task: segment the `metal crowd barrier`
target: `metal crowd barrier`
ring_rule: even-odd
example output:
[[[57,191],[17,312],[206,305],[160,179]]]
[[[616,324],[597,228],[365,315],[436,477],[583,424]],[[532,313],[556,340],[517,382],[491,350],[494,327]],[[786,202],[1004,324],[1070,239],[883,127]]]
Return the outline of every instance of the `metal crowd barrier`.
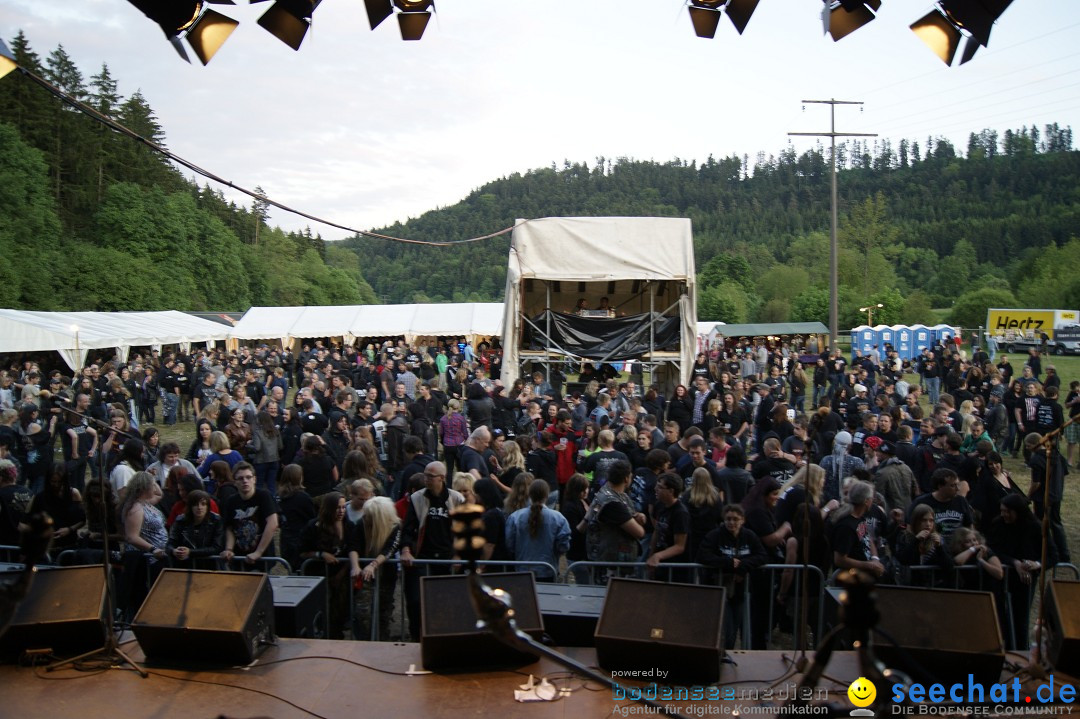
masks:
[[[812,649],[823,636],[826,580],[824,572],[816,565],[792,564],[765,564],[751,572],[768,572],[773,575],[769,584],[768,611],[768,624],[767,643],[771,641],[776,593],[779,586],[775,576],[776,572],[792,571],[794,576],[792,591],[793,603],[794,628],[797,632],[802,609],[802,590],[803,574],[808,571],[818,579],[817,591],[806,595],[811,608],[816,600],[817,606],[816,630],[813,636]],[[744,649],[751,649],[750,625],[751,586],[752,582],[748,578],[744,583],[744,595],[741,634]],[[793,636],[794,646],[799,646],[800,638]]]
[[[511,571],[528,570],[529,567],[548,569],[555,581],[560,576],[557,568],[546,562],[505,560],[481,560],[476,563],[482,567],[494,567]],[[377,571],[375,575],[370,622],[370,636],[364,638],[373,641],[378,640],[379,617],[382,610],[380,604],[382,573]],[[323,576],[329,579],[329,570],[340,565],[328,565],[323,559],[311,558],[304,561],[300,568],[300,574],[310,576]],[[411,565],[415,568],[422,568],[434,566],[449,566],[453,575],[464,570],[466,563],[459,560],[414,559]],[[357,627],[356,602],[354,583],[349,580],[348,587],[349,626],[355,631]],[[398,593],[397,602],[401,612],[401,626],[405,628],[406,616],[404,582],[399,580],[397,588]],[[403,569],[400,558],[395,557],[386,561],[396,564],[400,575]],[[359,559],[359,563],[362,567],[374,560],[373,556]],[[329,621],[329,609],[330,595],[328,586],[326,614]],[[321,573],[309,573],[309,571],[321,566]],[[348,562],[348,557],[339,557],[339,562]]]
[[[615,570],[615,576],[641,579],[648,578],[650,574],[650,569],[644,561],[625,562],[576,561],[569,564],[562,576],[560,583],[568,583],[569,576],[574,575],[576,583],[594,585],[606,583],[606,576],[601,581],[597,581],[596,570]],[[709,578],[714,574],[718,574],[718,570],[698,563],[669,563],[663,562],[655,569],[660,570],[670,570],[687,571],[691,574],[693,584],[717,584]],[[589,581],[584,582],[579,579],[585,575]]]

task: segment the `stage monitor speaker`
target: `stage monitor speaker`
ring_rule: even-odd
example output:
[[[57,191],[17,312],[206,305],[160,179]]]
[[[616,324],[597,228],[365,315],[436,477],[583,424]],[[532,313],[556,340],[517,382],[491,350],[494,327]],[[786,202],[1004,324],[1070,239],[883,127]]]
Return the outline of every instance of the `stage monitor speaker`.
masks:
[[[1080,582],[1054,579],[1050,581],[1045,617],[1048,636],[1048,656],[1050,663],[1056,670],[1074,677],[1080,676]]]
[[[0,654],[7,659],[16,659],[25,650],[50,649],[52,654],[71,656],[102,647],[105,641],[105,577],[101,565],[92,565],[52,569],[36,572],[29,591],[17,608],[7,631],[0,640]]]
[[[594,637],[597,623],[601,615],[606,594],[606,588],[601,586],[540,583],[537,587],[537,596],[546,632],[557,646],[594,647]]]
[[[638,676],[664,683],[714,683],[719,680],[723,646],[722,636],[723,616],[726,606],[726,593],[724,587],[670,583],[614,578],[609,581],[606,598],[595,635],[595,642],[598,664],[608,671],[649,672]]]
[[[132,622],[132,629],[146,657],[153,662],[192,662],[221,665],[247,664],[253,660],[264,646],[273,640],[275,631],[273,595],[267,574],[259,573],[164,569]]]
[[[488,632],[476,629],[477,616],[472,603],[469,587],[470,578],[466,575],[421,577],[421,653],[423,667],[428,670],[520,666],[537,661],[534,655],[518,651],[501,642]],[[502,589],[510,594],[517,627],[539,640],[544,632],[536,592],[534,575],[530,572],[512,573],[486,573],[482,575],[483,582],[492,589]]]
[[[929,679],[947,685],[958,682],[967,684],[968,674],[974,675],[974,681],[988,685],[998,681],[1004,664],[1005,653],[994,596],[988,592],[884,586],[877,586],[875,591],[880,619],[877,626],[897,642],[899,648],[880,635],[874,637],[875,655],[888,666],[906,672],[915,682],[924,682]]]
[[[326,612],[327,592],[326,579],[322,577],[284,576],[269,576],[273,594],[274,606],[275,628],[277,636],[297,638],[322,639],[327,637]]]

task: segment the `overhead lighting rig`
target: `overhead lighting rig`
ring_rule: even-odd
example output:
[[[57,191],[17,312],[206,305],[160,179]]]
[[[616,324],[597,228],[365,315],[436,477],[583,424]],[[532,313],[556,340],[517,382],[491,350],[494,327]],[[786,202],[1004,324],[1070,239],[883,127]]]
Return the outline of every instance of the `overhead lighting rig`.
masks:
[[[960,45],[964,46],[959,65],[964,64],[972,59],[980,46],[987,47],[992,26],[1013,0],[940,0],[932,11],[911,25],[911,30],[947,65],[952,65]]]
[[[184,60],[190,62],[184,46],[185,40],[202,64],[206,65],[240,23],[207,7],[203,0],[173,0],[169,3],[158,0],[129,0],[130,3],[159,25],[169,41]],[[207,0],[221,4],[234,4],[229,0]]]
[[[743,33],[760,0],[689,0],[688,9],[695,32],[698,37],[710,39],[714,37],[719,23],[721,13],[725,12],[740,35]]]
[[[365,0],[365,5],[372,31],[393,13],[395,6],[398,11],[397,16],[401,33],[402,39],[408,41],[415,41],[421,39],[434,9],[434,0]]]
[[[880,9],[882,0],[824,0],[824,7],[822,13],[822,18],[825,32],[829,34],[835,42],[876,19],[876,14]]]

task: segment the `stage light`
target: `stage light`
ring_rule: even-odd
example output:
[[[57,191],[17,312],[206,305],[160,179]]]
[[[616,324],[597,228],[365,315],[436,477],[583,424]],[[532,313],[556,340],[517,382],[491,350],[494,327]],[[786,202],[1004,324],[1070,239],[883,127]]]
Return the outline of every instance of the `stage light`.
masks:
[[[714,38],[719,23],[721,13],[725,11],[738,32],[742,34],[758,4],[759,0],[689,0],[689,12],[696,36],[708,39]]]
[[[835,42],[874,20],[881,5],[881,0],[824,0],[824,6],[822,16],[825,32],[829,33]]]
[[[721,9],[724,4],[724,0],[690,0],[689,12],[696,36],[701,38],[712,39],[715,35],[721,17]]]
[[[371,29],[373,30],[393,13],[393,8],[391,0],[365,0],[365,4]]]
[[[2,78],[17,68],[17,64],[14,56],[4,41],[0,38],[0,78]]]
[[[400,10],[398,18],[402,39],[408,41],[420,40],[431,17],[430,11],[433,7],[433,0],[394,0],[395,4]]]
[[[204,66],[208,63],[224,43],[239,23],[213,10],[205,8],[206,3],[201,0],[176,0],[166,3],[156,0],[128,0],[136,7],[160,26],[169,41],[184,60],[190,62],[182,41],[186,40]],[[226,4],[232,4],[230,0],[226,0]]]
[[[952,64],[960,44],[965,44],[959,65],[964,64],[973,58],[979,46],[987,47],[993,24],[1010,4],[1012,0],[941,0],[931,12],[911,25],[911,29],[947,66]]]
[[[398,20],[403,40],[415,41],[421,39],[431,16],[431,11],[434,7],[433,0],[365,0],[365,5],[371,29],[373,30],[392,14],[395,6],[399,9]]]
[[[760,0],[729,0],[726,6],[726,13],[740,35],[743,33]]]
[[[311,24],[312,14],[322,0],[277,0],[270,9],[259,18],[258,24],[294,50],[298,50]],[[255,2],[263,0],[251,0]]]

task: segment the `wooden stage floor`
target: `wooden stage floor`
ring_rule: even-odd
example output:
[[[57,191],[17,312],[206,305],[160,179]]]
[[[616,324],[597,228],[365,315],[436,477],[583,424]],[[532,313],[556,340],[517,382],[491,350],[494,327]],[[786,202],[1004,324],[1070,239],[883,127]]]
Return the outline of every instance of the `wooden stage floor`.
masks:
[[[656,714],[612,696],[611,690],[571,676],[548,659],[512,670],[408,675],[410,668],[421,670],[419,644],[292,639],[280,639],[278,645],[267,648],[254,664],[241,668],[174,668],[146,665],[152,676],[143,679],[129,669],[89,671],[63,670],[47,673],[42,669],[0,664],[0,718],[34,719],[45,716],[67,719],[210,719],[217,716],[246,717],[353,719],[372,717],[438,717],[499,719],[564,717],[570,719]],[[735,664],[724,664],[719,690],[728,693],[727,701],[662,701],[685,716],[767,717],[778,716],[827,716],[826,712],[793,714],[774,710],[798,680],[787,653],[777,651],[731,652]],[[856,659],[852,652],[836,652],[828,666],[819,696],[841,706],[846,717],[848,684],[859,676]],[[518,703],[513,692],[527,681],[530,672],[570,691],[554,701]],[[586,665],[595,666],[595,654],[592,648],[570,648],[567,653]],[[121,646],[135,659],[144,659],[134,639]],[[1045,713],[1067,714],[1073,707],[1037,707]],[[990,706],[978,712],[985,717],[998,715]]]
[[[562,668],[547,659],[513,670],[407,675],[411,667],[421,670],[419,644],[290,639],[280,639],[278,646],[268,647],[253,664],[245,668],[185,670],[148,665],[151,676],[144,680],[131,670],[86,671],[64,670],[48,673],[41,668],[0,665],[0,717],[36,718],[45,715],[70,719],[212,718],[222,714],[233,717],[356,719],[360,717],[478,717],[508,719],[515,717],[603,717],[624,715],[616,710],[632,703],[614,699],[609,689],[567,675]],[[736,693],[743,687],[759,693],[788,672],[789,663],[780,652],[733,652],[734,665],[724,664],[721,681]],[[555,701],[518,703],[513,692],[528,680],[529,673],[547,676],[555,686],[572,690]],[[829,674],[850,682],[858,675],[853,654],[835,654]],[[733,702],[672,701],[664,703],[677,708],[716,706],[709,714],[732,716]],[[567,649],[577,659],[595,667],[594,649]],[[829,681],[823,685],[835,691],[831,698],[840,701],[848,688]],[[133,640],[121,647],[138,661],[144,657]],[[790,677],[776,685],[773,703],[781,690],[794,688]]]

